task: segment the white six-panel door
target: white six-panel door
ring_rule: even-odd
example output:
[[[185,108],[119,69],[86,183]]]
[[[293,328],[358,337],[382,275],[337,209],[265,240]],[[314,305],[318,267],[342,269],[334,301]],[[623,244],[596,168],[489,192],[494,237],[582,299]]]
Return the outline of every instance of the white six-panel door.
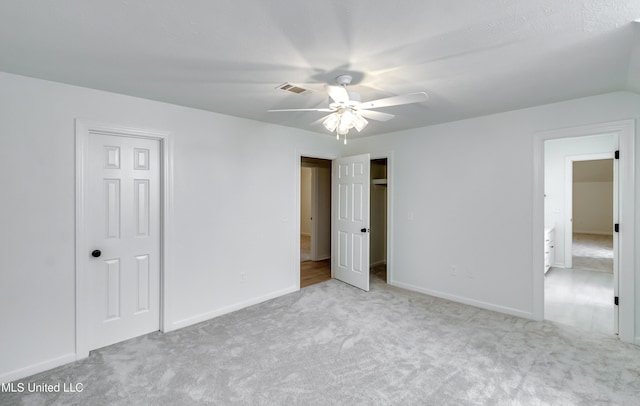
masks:
[[[370,179],[370,154],[355,156],[336,159],[332,161],[332,180],[333,212],[334,222],[332,244],[333,248],[332,257],[332,277],[367,291],[369,290],[369,241]]]
[[[160,175],[159,140],[95,134],[89,134],[86,186],[86,226],[88,267],[85,274],[90,301],[88,329],[89,348],[94,349],[158,330],[159,326],[160,227]]]
[[[619,223],[619,172],[620,168],[619,159],[613,159],[613,218],[614,226]],[[613,277],[614,298],[619,297],[619,233],[614,230],[613,237],[613,271],[614,279]],[[619,335],[619,306],[614,304],[614,333]]]

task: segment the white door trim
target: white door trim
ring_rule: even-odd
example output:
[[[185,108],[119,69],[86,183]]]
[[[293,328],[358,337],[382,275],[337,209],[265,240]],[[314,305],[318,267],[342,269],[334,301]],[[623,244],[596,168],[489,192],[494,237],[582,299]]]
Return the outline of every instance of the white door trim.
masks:
[[[311,215],[310,246],[310,255],[312,261],[318,261],[318,229],[317,225],[318,221],[318,206],[317,202],[318,196],[318,167],[311,167],[311,196],[310,201],[311,207],[310,211]]]
[[[614,133],[618,134],[620,156],[619,165],[619,186],[618,195],[620,231],[619,236],[619,259],[618,266],[620,303],[619,308],[619,338],[625,342],[640,344],[639,340],[635,338],[635,223],[635,120],[618,121],[535,133],[533,141],[533,196],[532,261],[533,294],[532,313],[535,320],[544,320],[544,274],[543,270],[544,218],[544,140]]]
[[[92,134],[98,134],[151,139],[158,140],[160,144],[160,159],[162,163],[161,175],[160,262],[160,330],[164,332],[170,331],[172,326],[167,311],[170,298],[167,280],[170,268],[169,262],[171,247],[170,241],[172,218],[172,188],[173,170],[171,137],[169,133],[151,130],[132,128],[115,125],[76,119],[75,134],[75,167],[76,193],[75,218],[76,222],[75,239],[75,252],[76,318],[75,343],[76,359],[86,358],[89,354],[90,349],[87,337],[89,300],[83,271],[88,265],[85,224],[86,178],[85,160],[87,159],[88,137]]]

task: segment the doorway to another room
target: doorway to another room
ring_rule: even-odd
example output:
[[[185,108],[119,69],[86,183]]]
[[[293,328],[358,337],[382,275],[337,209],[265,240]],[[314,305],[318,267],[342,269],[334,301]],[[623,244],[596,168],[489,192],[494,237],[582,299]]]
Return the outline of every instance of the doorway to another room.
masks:
[[[545,250],[544,305],[545,319],[575,327],[582,330],[613,335],[618,332],[617,311],[613,298],[617,296],[617,267],[616,254],[617,243],[614,225],[617,221],[617,170],[614,155],[618,142],[616,134],[604,135],[545,141]]]
[[[612,158],[595,160],[573,161],[573,173],[572,188],[573,192],[572,207],[573,211],[572,220],[572,268],[595,272],[604,273],[613,279],[614,241],[613,243],[614,223],[613,215],[614,211],[614,163]]]
[[[331,268],[332,246],[332,160],[301,156],[300,172],[300,288],[323,282],[332,278]],[[388,194],[388,158],[370,159],[369,228],[369,272],[371,281],[387,283],[389,209]]]
[[[306,157],[301,157],[300,190],[300,288],[302,288],[331,279],[331,160]]]

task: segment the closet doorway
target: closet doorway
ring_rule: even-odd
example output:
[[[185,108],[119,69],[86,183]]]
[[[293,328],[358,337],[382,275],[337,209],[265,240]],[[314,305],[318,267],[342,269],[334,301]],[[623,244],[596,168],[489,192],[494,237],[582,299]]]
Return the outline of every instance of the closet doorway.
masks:
[[[388,240],[387,236],[388,230],[388,169],[387,158],[380,159],[372,159],[370,169],[371,178],[370,201],[370,258],[371,280],[376,280],[387,283],[387,260]]]
[[[331,279],[331,231],[332,227],[331,208],[332,201],[331,178],[331,160],[301,156],[300,168],[300,288],[302,288]],[[369,261],[371,274],[370,279],[385,283],[389,281],[388,261],[390,257],[389,242],[390,207],[388,178],[390,170],[388,157],[371,159],[370,175],[371,179],[370,200],[370,247]]]

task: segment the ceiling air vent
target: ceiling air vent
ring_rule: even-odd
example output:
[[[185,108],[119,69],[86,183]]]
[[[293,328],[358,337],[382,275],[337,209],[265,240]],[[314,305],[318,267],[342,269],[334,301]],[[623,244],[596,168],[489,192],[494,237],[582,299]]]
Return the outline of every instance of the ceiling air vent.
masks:
[[[278,89],[297,94],[306,94],[311,92],[311,90],[303,88],[299,86],[287,82],[277,87],[277,89]]]

